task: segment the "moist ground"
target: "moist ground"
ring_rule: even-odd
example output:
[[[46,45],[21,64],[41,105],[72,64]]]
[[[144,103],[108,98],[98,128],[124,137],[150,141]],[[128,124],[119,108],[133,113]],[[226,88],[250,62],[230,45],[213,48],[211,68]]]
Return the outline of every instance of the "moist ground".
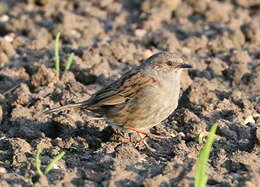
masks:
[[[0,186],[154,186],[193,186],[195,165],[201,146],[197,141],[197,136],[202,132],[206,133],[214,122],[218,123],[217,137],[208,163],[209,186],[244,186],[251,187],[260,185],[260,10],[260,3],[256,0],[217,1],[201,0],[175,1],[161,0],[132,1],[103,0],[99,1],[75,0],[68,1],[62,0],[45,1],[41,0],[1,0],[0,5],[0,181]],[[79,110],[67,111],[51,115],[37,115],[39,111],[69,103],[85,100],[94,92],[118,78],[125,72],[135,66],[151,55],[162,50],[179,52],[187,56],[194,68],[183,73],[181,96],[178,109],[160,125],[150,129],[152,133],[172,137],[159,141],[148,139],[147,143],[157,151],[153,153],[141,143],[138,135],[118,129],[112,129],[104,119],[96,119],[90,112]],[[58,74],[54,69],[54,36],[61,31],[61,58],[63,66],[71,51],[76,57],[70,71]],[[40,148],[45,148],[41,157],[43,168],[61,151],[65,151],[66,155],[47,176],[38,177],[34,163],[35,151]]]

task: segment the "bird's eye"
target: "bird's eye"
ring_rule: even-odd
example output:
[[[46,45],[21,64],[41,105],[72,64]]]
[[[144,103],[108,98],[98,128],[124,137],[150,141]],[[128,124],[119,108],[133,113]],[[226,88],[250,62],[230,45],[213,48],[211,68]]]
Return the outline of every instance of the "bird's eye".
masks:
[[[172,66],[173,65],[172,61],[167,61],[166,64],[170,66]]]

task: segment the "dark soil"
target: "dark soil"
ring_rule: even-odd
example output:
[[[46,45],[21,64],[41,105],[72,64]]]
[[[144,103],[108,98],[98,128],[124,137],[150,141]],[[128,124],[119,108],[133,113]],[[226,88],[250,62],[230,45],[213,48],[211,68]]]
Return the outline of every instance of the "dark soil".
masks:
[[[194,180],[195,164],[201,147],[196,140],[198,134],[208,131],[214,122],[218,122],[217,139],[214,143],[208,166],[208,186],[238,186],[255,187],[260,185],[260,2],[256,0],[187,0],[182,2],[178,0],[99,0],[0,0],[0,160],[0,186],[122,186],[193,186]],[[157,151],[153,153],[140,143],[138,135],[111,128],[104,119],[96,119],[89,112],[76,110],[61,112],[57,114],[38,116],[37,113],[46,109],[86,99],[93,93],[145,59],[156,52],[165,50],[178,52],[187,56],[194,68],[182,74],[182,92],[178,109],[160,125],[151,129],[151,133],[169,136],[172,138],[157,141],[148,139],[147,143]],[[76,58],[70,71],[58,74],[54,69],[54,36],[61,31],[62,48],[61,53],[62,64],[64,64],[70,53],[74,51]],[[43,168],[61,151],[65,151],[66,155],[47,176],[39,177],[34,166],[36,150],[41,147],[45,149],[41,157]]]

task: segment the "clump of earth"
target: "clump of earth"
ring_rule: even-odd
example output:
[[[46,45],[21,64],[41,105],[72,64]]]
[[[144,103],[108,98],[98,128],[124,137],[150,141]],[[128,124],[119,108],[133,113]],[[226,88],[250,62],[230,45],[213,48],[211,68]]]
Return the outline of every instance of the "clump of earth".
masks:
[[[209,186],[244,186],[249,187],[258,186],[260,182],[260,67],[260,3],[256,0],[217,1],[201,0],[175,1],[159,0],[133,1],[113,0],[90,1],[75,0],[1,0],[0,5],[0,186],[193,186],[196,163],[202,145],[198,144],[197,138],[200,133],[206,134],[214,123],[218,123],[217,136],[212,149],[207,170]],[[94,117],[88,111],[78,110],[65,111],[57,114],[37,116],[37,113],[46,109],[87,99],[99,89],[117,79],[125,72],[141,63],[146,58],[159,51],[171,51],[180,53],[186,56],[193,69],[184,72],[182,76],[182,88],[179,105],[175,112],[159,125],[149,130],[153,133],[172,137],[160,141],[148,139],[147,143],[157,152],[150,152],[140,141],[138,134],[111,128],[106,120]],[[65,155],[47,175],[39,176],[35,167],[35,155],[39,148],[45,149],[40,156],[43,169],[60,152],[65,151]],[[58,75],[54,67],[54,37],[61,31],[61,71]],[[63,71],[65,63],[70,53],[75,53],[75,59],[69,71]]]

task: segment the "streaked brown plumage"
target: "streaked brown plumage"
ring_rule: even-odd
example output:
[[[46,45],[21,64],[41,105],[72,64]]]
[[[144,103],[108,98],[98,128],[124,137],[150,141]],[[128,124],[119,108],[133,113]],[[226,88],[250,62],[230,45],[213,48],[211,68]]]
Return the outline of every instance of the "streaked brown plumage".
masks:
[[[100,114],[108,118],[114,122],[119,126],[139,132],[144,133],[142,130],[155,126],[170,115],[176,108],[178,103],[180,87],[180,77],[181,69],[191,67],[190,65],[186,64],[182,56],[176,53],[166,52],[161,52],[152,56],[141,63],[141,65],[124,74],[121,78],[100,90],[95,93],[90,99],[75,104],[71,104],[48,110],[43,113],[50,113],[76,107],[80,107]]]

